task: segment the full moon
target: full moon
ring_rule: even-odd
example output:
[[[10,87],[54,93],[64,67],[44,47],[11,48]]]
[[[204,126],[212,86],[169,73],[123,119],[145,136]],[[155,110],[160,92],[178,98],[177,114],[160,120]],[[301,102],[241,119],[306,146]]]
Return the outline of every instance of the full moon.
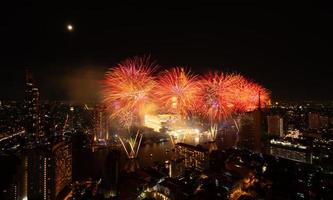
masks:
[[[71,32],[71,30],[72,32],[74,28],[73,25],[69,24],[67,26],[67,30]]]

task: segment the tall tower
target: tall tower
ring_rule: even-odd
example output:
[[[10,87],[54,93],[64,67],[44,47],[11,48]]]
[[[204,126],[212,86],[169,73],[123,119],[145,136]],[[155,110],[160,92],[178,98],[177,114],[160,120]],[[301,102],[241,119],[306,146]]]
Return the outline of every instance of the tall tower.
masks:
[[[62,141],[55,144],[50,148],[41,148],[31,149],[27,154],[27,178],[28,184],[27,195],[28,199],[49,200],[62,199],[64,198],[57,198],[69,192],[65,187],[70,185],[72,181],[72,152],[71,143]]]
[[[261,145],[262,125],[262,121],[263,117],[262,116],[261,104],[260,91],[258,94],[258,108],[253,111],[247,113],[243,118],[241,123],[240,138],[239,143],[238,143],[240,147],[248,149],[257,152],[261,152]]]
[[[26,73],[25,94],[25,127],[27,135],[27,137],[30,141],[34,139],[39,136],[40,136],[40,117],[39,96],[39,90],[36,85],[31,72],[27,70]]]
[[[262,126],[262,118],[261,101],[261,94],[259,90],[258,95],[258,106],[257,110],[253,111],[254,127],[253,125],[254,135],[254,146],[253,150],[257,152],[261,152],[261,144]]]
[[[41,199],[46,200],[51,198],[51,185],[52,181],[50,181],[55,179],[51,176],[50,177],[53,166],[51,162],[51,155],[48,149],[32,149],[27,153],[28,165],[28,196],[27,194],[28,199]]]
[[[109,133],[109,118],[106,111],[106,107],[105,106],[97,105],[94,110],[94,142],[102,144],[106,144],[107,141],[111,139]]]

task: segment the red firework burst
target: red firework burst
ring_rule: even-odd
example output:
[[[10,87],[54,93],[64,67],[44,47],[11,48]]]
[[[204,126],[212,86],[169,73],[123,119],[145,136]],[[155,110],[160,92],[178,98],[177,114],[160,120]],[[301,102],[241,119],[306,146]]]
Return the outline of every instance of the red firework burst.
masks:
[[[157,101],[166,111],[183,115],[187,115],[188,112],[193,110],[200,88],[199,81],[196,76],[191,74],[190,71],[185,70],[185,69],[180,67],[176,67],[166,71],[162,72],[158,79],[158,83],[155,89],[155,92]]]
[[[270,96],[268,90],[256,83],[250,82],[248,85],[246,92],[247,97],[247,101],[245,109],[245,111],[251,111],[257,109],[258,107],[263,108],[269,105],[270,100]]]
[[[226,118],[231,114],[235,112],[244,112],[251,111],[258,108],[259,104],[261,108],[262,108],[268,105],[270,100],[269,93],[267,90],[258,84],[252,82],[240,75],[236,74],[225,74],[216,72],[214,73],[210,73],[203,77],[199,97],[198,105],[202,114],[206,116],[213,122],[213,121],[217,122]]]
[[[215,121],[215,122],[224,119],[230,115],[233,109],[233,105],[232,101],[233,95],[233,84],[234,80],[232,75],[223,74],[225,73],[213,72],[215,73],[210,73],[204,76],[201,81],[201,87],[197,105],[200,111],[203,115],[208,117],[212,122]]]
[[[123,123],[127,122],[131,122],[133,118],[138,117],[140,110],[144,109],[144,107],[151,97],[150,96],[152,90],[155,86],[155,81],[152,75],[153,71],[156,66],[152,61],[151,63],[149,57],[134,57],[121,62],[116,66],[110,69],[105,76],[103,83],[103,88],[102,92],[103,96],[103,101],[107,107],[110,112],[112,117],[117,117],[123,121]]]
[[[258,84],[255,83],[250,81],[244,77],[240,75],[232,75],[231,77],[233,81],[232,86],[232,92],[230,96],[234,111],[242,112],[251,111],[259,107],[259,103],[261,108],[266,107],[269,102],[270,98],[269,97],[269,92],[264,88]],[[260,98],[259,100],[259,96],[260,94]]]

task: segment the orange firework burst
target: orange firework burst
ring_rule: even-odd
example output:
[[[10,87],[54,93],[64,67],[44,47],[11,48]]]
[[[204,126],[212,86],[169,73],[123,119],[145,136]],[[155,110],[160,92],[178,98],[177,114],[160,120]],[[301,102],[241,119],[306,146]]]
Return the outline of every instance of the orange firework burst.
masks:
[[[246,92],[247,97],[247,101],[245,109],[245,111],[250,111],[254,110],[260,106],[260,108],[263,108],[269,105],[270,100],[270,96],[268,90],[260,85],[256,83],[250,82],[248,85]]]
[[[232,75],[232,91],[230,97],[230,101],[232,102],[233,108],[234,111],[238,111],[242,112],[243,111],[247,111],[249,104],[249,99],[251,96],[252,92],[250,86],[252,83],[244,77],[240,75]]]
[[[133,119],[140,117],[139,113],[146,108],[145,107],[150,98],[150,94],[152,90],[155,86],[155,81],[152,75],[153,71],[155,67],[154,63],[150,62],[149,57],[134,57],[121,62],[115,67],[110,69],[105,76],[103,87],[103,100],[107,107],[107,108],[111,113],[111,117],[115,117],[120,119],[124,124],[130,125]]]
[[[233,75],[228,75],[223,73],[213,72],[215,73],[210,73],[204,76],[201,81],[201,87],[199,96],[198,101],[198,105],[202,114],[208,117],[213,123],[213,121],[217,122],[228,117],[231,113],[233,109],[232,99],[233,95],[233,88],[234,82]]]
[[[196,76],[191,74],[190,71],[186,71],[185,69],[180,67],[176,67],[169,70],[164,71],[159,77],[155,92],[157,101],[166,111],[183,115],[187,115],[189,111],[193,110],[195,102],[197,98],[199,91],[200,87],[199,81]]]
[[[251,111],[259,107],[259,103],[261,108],[266,107],[269,102],[270,98],[269,97],[269,92],[264,88],[258,84],[252,82],[240,75],[232,75],[233,82],[232,85],[232,92],[230,96],[231,101],[234,109],[234,111],[244,112],[245,111]]]

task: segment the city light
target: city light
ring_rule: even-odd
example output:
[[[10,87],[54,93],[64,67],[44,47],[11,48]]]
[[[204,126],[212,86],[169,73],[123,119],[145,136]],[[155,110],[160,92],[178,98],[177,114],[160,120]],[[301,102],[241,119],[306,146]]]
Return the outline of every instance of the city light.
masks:
[[[139,126],[145,126],[151,128],[157,132],[162,128],[162,124],[169,121],[163,121],[158,117],[159,113],[172,114],[176,115],[177,123],[172,122],[168,132],[172,141],[184,141],[187,135],[196,134],[193,140],[198,141],[200,132],[189,127],[184,126],[189,115],[204,117],[211,125],[210,129],[202,132],[208,136],[210,141],[215,141],[218,133],[218,124],[222,121],[230,117],[236,112],[246,112],[254,109],[258,107],[263,107],[267,106],[270,100],[268,91],[261,86],[237,74],[231,74],[220,72],[212,72],[200,77],[195,75],[181,67],[172,68],[164,71],[156,76],[154,73],[157,65],[147,57],[135,57],[124,60],[108,71],[103,82],[103,102],[106,106],[107,110],[110,114],[111,118],[117,119],[124,128],[128,128],[134,125]],[[239,127],[234,119],[237,130],[239,132]]]
[[[290,4],[276,8],[265,4],[254,5],[222,3],[216,4],[189,2],[184,5],[177,3],[162,6],[142,1],[132,4],[120,1],[101,8],[98,1],[91,1],[87,7],[81,3],[59,7],[50,1],[38,6],[19,4],[8,6],[4,0],[2,11],[6,17],[1,35],[2,40],[0,118],[0,199],[35,200],[138,199],[142,200],[223,199],[235,200],[266,199],[333,199],[333,60],[330,55],[333,38],[330,23],[333,19],[331,6],[324,3],[316,5],[303,3],[301,8]]]

